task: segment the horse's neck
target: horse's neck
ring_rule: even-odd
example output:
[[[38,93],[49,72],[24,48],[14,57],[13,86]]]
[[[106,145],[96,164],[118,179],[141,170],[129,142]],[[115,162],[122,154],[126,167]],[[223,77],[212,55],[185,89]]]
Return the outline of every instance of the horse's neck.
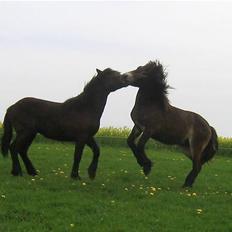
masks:
[[[136,103],[137,105],[148,106],[155,106],[161,110],[163,110],[169,107],[170,106],[169,101],[166,95],[162,95],[161,97],[158,93],[152,93],[148,92],[144,89],[139,89],[137,93],[136,99]]]
[[[102,114],[106,104],[107,98],[109,94],[108,92],[100,90],[100,91],[85,91],[76,97],[70,99],[65,102],[65,104],[68,108],[72,108],[72,110],[79,112],[82,110],[89,110],[87,111],[92,113],[91,114],[97,117],[100,117]]]
[[[100,115],[101,116],[105,107],[109,93],[105,91],[101,91],[97,92],[92,92],[86,93],[86,97],[90,107],[91,111],[93,111]]]

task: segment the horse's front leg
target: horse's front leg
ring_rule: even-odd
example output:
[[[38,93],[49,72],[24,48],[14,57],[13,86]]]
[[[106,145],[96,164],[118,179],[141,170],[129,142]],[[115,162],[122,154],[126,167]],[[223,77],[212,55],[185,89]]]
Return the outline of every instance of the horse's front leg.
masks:
[[[98,164],[98,160],[100,155],[100,150],[96,142],[93,137],[91,138],[87,141],[87,144],[91,149],[93,153],[93,158],[91,163],[88,169],[89,178],[92,179],[94,179],[95,178]]]
[[[130,134],[127,139],[127,143],[128,145],[131,149],[136,159],[138,164],[142,167],[143,167],[143,161],[140,155],[138,154],[137,149],[135,142],[136,139],[141,135],[142,131],[141,129],[140,129],[135,125],[132,130]]]
[[[151,161],[147,156],[145,152],[145,146],[147,142],[151,136],[150,137],[150,133],[149,133],[145,130],[139,139],[139,140],[137,144],[137,154],[140,158],[142,161],[143,171],[146,176],[150,173],[152,165],[152,163]]]
[[[79,166],[83,152],[85,144],[85,142],[83,141],[77,141],[75,145],[74,160],[71,174],[71,178],[76,179],[80,179],[79,172]]]

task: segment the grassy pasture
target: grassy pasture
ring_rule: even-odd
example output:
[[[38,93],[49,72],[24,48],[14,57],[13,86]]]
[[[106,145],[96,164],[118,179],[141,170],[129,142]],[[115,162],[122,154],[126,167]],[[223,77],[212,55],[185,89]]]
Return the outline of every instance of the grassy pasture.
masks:
[[[150,148],[146,151],[155,164],[149,177],[145,178],[128,148],[121,146],[102,146],[98,172],[96,179],[92,181],[88,179],[87,168],[92,157],[91,151],[86,147],[80,166],[82,181],[74,181],[69,178],[74,148],[73,144],[49,143],[36,143],[32,144],[30,151],[30,156],[40,173],[38,177],[31,177],[25,174],[21,177],[13,177],[9,174],[11,167],[11,160],[0,158],[0,231],[15,231],[24,232],[54,231],[58,232],[71,231],[102,231],[113,231],[117,232],[130,231],[148,232],[153,231],[226,231],[232,231],[232,192],[231,169],[232,161],[230,157],[218,155],[210,164],[205,166],[198,177],[194,187],[186,190],[181,188],[185,178],[191,167],[191,162],[181,154],[176,151],[171,151],[164,149],[155,150]]]

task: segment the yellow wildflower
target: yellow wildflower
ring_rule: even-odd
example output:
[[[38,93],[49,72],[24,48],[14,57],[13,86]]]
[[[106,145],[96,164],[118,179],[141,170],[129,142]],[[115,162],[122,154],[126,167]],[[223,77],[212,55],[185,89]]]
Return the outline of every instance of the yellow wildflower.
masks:
[[[197,213],[197,214],[201,214],[203,211],[203,210],[199,208],[200,209],[196,209]]]

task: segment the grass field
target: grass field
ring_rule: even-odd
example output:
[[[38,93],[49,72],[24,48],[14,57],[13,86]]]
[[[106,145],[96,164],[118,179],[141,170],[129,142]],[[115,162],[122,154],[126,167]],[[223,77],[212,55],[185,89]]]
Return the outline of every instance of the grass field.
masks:
[[[112,231],[116,232],[131,231],[186,231],[204,232],[209,231],[232,231],[232,183],[231,179],[232,169],[232,159],[225,156],[218,156],[208,165],[203,168],[193,188],[186,190],[181,188],[185,177],[191,166],[191,162],[180,153],[163,150],[156,151],[149,149],[148,154],[155,164],[150,176],[145,178],[128,148],[102,146],[97,178],[93,181],[89,180],[87,174],[87,168],[92,156],[90,150],[86,147],[81,164],[82,181],[74,181],[69,178],[74,148],[72,144],[52,143],[54,144],[34,143],[31,147],[30,156],[40,173],[38,177],[31,177],[26,174],[22,177],[13,177],[9,174],[11,167],[11,160],[0,158],[0,231],[10,232],[15,231],[23,232],[52,231],[58,232],[71,231]]]

